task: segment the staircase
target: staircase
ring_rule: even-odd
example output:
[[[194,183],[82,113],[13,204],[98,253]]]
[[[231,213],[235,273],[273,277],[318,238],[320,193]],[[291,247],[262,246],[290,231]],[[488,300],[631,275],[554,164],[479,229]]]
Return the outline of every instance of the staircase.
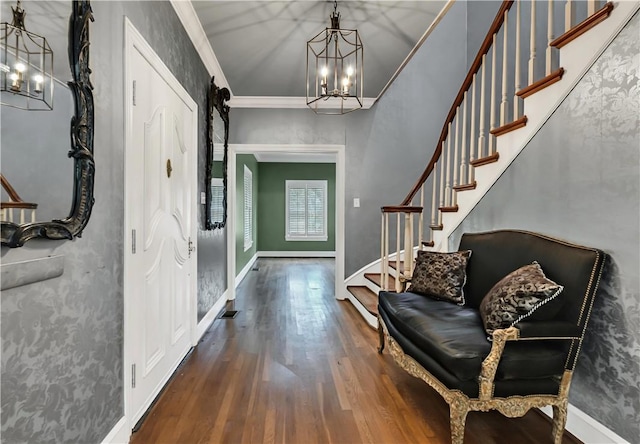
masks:
[[[532,1],[512,0],[503,2],[458,93],[446,118],[432,157],[421,176],[400,205],[382,207],[381,228],[381,259],[366,266],[346,280],[349,299],[372,327],[377,328],[377,295],[380,290],[401,291],[403,277],[412,275],[416,250],[449,251],[449,237],[535,135],[609,44],[640,7],[640,1],[603,2],[594,0],[580,1]]]

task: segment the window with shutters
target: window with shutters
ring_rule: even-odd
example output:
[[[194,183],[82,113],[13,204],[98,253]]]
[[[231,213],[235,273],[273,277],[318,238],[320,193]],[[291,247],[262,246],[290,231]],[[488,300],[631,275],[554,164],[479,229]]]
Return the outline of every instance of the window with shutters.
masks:
[[[327,180],[310,180],[306,181],[294,180],[286,180],[286,235],[285,237],[287,241],[324,241],[328,240],[327,227]]]
[[[253,197],[252,174],[250,169],[244,164],[244,218],[243,216],[244,224],[244,251],[246,251],[252,247],[253,243],[253,203],[252,205]]]
[[[222,222],[224,218],[224,198],[223,200],[224,192],[224,183],[222,178],[211,178],[211,193],[210,216],[210,220],[214,222]]]

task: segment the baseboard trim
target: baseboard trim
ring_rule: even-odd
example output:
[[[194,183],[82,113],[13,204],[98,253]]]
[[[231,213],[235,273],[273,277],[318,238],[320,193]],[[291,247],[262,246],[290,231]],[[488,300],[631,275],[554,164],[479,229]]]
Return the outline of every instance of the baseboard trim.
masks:
[[[569,404],[567,417],[566,430],[568,431],[585,444],[601,444],[605,443],[616,444],[628,444],[630,443],[608,428],[573,405]],[[553,417],[552,409],[549,405],[540,409],[546,416]]]
[[[253,266],[258,257],[259,257],[259,253],[257,251],[238,274],[235,279],[235,287],[237,287],[242,281],[246,276]]]
[[[195,344],[199,341],[222,310],[227,302],[228,293],[226,290],[213,305],[207,313],[203,318],[197,325],[196,330],[196,339]]]
[[[104,439],[103,438],[102,444],[128,444],[131,434],[131,430],[127,426],[127,422],[126,417],[123,416],[116,424]]]
[[[257,253],[258,257],[286,258],[325,258],[336,257],[336,251],[261,251]]]

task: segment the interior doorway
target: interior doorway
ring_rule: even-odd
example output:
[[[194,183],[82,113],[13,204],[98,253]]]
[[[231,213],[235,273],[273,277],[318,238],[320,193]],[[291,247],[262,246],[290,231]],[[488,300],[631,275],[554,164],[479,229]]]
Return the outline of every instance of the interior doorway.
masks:
[[[235,299],[236,265],[236,231],[237,227],[235,210],[236,206],[236,155],[241,154],[276,154],[285,158],[289,156],[313,156],[317,158],[332,159],[336,166],[335,171],[335,298],[340,299],[346,299],[344,283],[344,242],[345,220],[345,145],[305,145],[301,144],[283,145],[259,144],[230,144],[228,155],[228,227],[227,246],[228,274],[227,279],[229,300]]]

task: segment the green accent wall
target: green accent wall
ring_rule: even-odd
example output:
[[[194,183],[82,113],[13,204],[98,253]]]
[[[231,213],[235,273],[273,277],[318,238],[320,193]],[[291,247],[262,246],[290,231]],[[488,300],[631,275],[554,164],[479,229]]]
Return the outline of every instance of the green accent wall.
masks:
[[[336,172],[335,163],[260,163],[258,203],[258,251],[335,251],[335,216]],[[327,214],[328,236],[328,241],[285,241],[286,224],[285,220],[286,204],[286,195],[285,186],[286,180],[327,180],[328,210]]]
[[[214,161],[212,164],[212,177],[217,178],[222,178],[223,176],[223,162],[221,161]]]
[[[258,218],[258,192],[259,170],[258,162],[252,154],[238,154],[236,157],[236,277],[257,252],[258,238],[257,222]],[[252,172],[253,194],[253,246],[244,252],[244,168],[245,164]]]

